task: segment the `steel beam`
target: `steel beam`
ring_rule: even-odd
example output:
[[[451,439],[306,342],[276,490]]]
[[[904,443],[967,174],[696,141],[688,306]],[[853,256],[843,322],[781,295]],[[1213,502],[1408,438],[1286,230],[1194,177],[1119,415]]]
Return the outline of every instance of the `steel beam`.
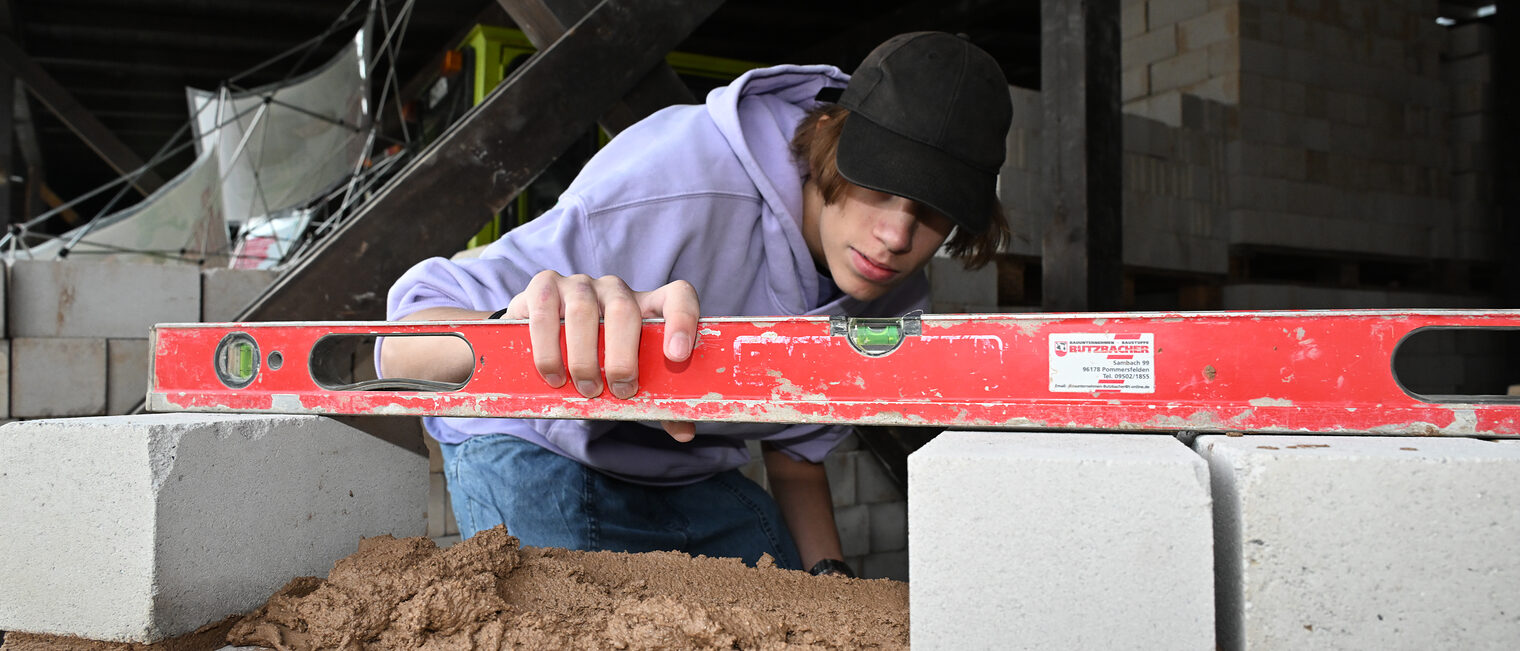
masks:
[[[42,68],[33,61],[8,37],[0,36],[0,65],[11,71],[27,88],[30,92],[63,122],[109,165],[119,174],[125,176],[134,174],[146,164]],[[142,172],[132,184],[145,197],[163,185],[163,180],[150,169]]]
[[[351,218],[239,315],[239,320],[285,321],[383,318],[386,289],[402,272],[423,258],[451,254],[534,179],[668,53],[721,4],[721,0],[604,0],[552,45],[535,56],[373,196]]]
[[[667,63],[659,60],[629,93],[611,106],[598,122],[609,135],[615,135],[634,123],[661,109],[671,105],[696,103],[696,98]],[[569,26],[573,25],[586,15],[595,5],[595,0],[497,0],[533,44],[542,50],[560,38]]]

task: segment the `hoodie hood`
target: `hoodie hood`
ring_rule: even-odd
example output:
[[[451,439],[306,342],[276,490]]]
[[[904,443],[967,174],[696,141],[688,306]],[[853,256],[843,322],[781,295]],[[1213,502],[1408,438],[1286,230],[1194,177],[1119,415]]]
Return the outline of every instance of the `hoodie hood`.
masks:
[[[818,272],[802,234],[802,180],[807,175],[806,165],[791,156],[790,143],[797,126],[810,108],[820,103],[814,99],[824,87],[844,88],[850,77],[831,65],[784,65],[748,71],[730,84],[710,91],[706,99],[706,108],[714,124],[754,183],[773,220],[766,220],[762,225],[766,246],[786,245],[793,266],[774,265],[769,271],[777,277],[770,287],[781,287],[801,280],[803,302],[812,303],[819,292]],[[796,314],[812,311],[813,304],[785,305]],[[786,256],[768,255],[773,262]],[[777,297],[777,303],[797,302],[789,301]]]

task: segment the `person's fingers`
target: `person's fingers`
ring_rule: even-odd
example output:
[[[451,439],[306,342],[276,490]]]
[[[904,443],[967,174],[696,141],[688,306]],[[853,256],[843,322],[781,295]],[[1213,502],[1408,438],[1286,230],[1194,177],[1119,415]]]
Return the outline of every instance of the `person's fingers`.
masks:
[[[641,296],[644,316],[661,317],[665,320],[663,350],[668,360],[679,362],[689,358],[696,341],[700,304],[695,288],[689,282],[677,280]]]
[[[684,443],[689,442],[694,439],[695,433],[695,423],[683,421],[661,421],[661,425],[665,430],[674,440]]]
[[[631,398],[638,391],[638,358],[642,321],[640,308],[634,294],[622,280],[614,276],[605,276],[594,282],[601,305],[604,346],[603,369],[612,394],[619,399]]]
[[[558,283],[561,289],[560,296],[564,304],[564,331],[566,355],[566,368],[579,393],[588,398],[598,395],[601,391],[601,373],[598,357],[598,338],[601,315],[601,308],[596,290],[591,279],[587,275],[578,274],[563,279]]]
[[[565,366],[560,347],[561,318],[563,307],[560,292],[559,281],[563,279],[557,272],[544,271],[535,276],[524,291],[510,301],[505,318],[528,319],[531,349],[535,367],[549,385],[557,389],[566,383]]]

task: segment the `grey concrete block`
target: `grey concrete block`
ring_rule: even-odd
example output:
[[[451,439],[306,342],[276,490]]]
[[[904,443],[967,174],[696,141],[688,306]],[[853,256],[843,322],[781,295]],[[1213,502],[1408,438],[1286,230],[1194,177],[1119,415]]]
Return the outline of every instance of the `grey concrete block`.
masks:
[[[1167,58],[1150,64],[1150,88],[1152,93],[1160,93],[1175,89],[1186,89],[1207,79],[1209,75],[1209,58],[1206,48],[1180,53],[1176,56]]]
[[[1203,461],[1174,438],[1164,436],[947,431],[910,456],[909,513],[912,648],[1105,648],[1214,649],[1212,525],[1207,469]]]
[[[105,413],[107,392],[107,345],[104,339],[19,338],[11,340],[10,369],[10,407],[12,418],[44,418],[101,415]]]
[[[857,504],[867,504],[900,501],[904,496],[896,483],[894,483],[879,459],[868,451],[857,452],[856,468],[857,484],[856,492]]]
[[[448,509],[447,490],[445,476],[440,472],[429,473],[429,481],[427,514],[426,535],[431,538],[435,538],[447,535],[445,528],[446,513]]]
[[[944,304],[986,305],[997,303],[998,291],[998,278],[996,266],[990,264],[975,270],[966,270],[960,261],[937,254],[931,259],[928,271],[930,283],[930,297],[933,302]]]
[[[166,265],[72,260],[60,261],[23,260],[12,263],[8,313],[11,337],[126,338],[146,338],[152,324],[165,322],[196,322],[200,316],[200,274],[198,268],[187,265]]]
[[[833,507],[841,507],[857,504],[856,489],[856,453],[852,450],[840,450],[836,449],[825,458],[824,463],[831,493]]]
[[[256,607],[292,577],[325,574],[336,560],[351,553],[361,537],[379,535],[412,536],[424,533],[427,492],[427,459],[330,420],[314,416],[249,416],[194,414],[150,415],[15,422],[0,428],[0,504],[5,504],[4,533],[0,539],[0,629],[81,637],[109,641],[153,642]]]
[[[1129,68],[1146,65],[1177,55],[1176,30],[1175,25],[1166,25],[1137,37],[1125,40],[1121,44],[1121,68]]]
[[[1184,51],[1208,48],[1211,45],[1228,41],[1239,42],[1238,33],[1240,10],[1239,4],[1224,4],[1203,14],[1183,20],[1178,24],[1178,38],[1179,48]]]
[[[6,339],[0,339],[0,420],[8,420],[10,416],[10,397],[11,393],[10,372],[10,361],[11,341]]]
[[[1437,438],[1262,436],[1202,436],[1193,444],[1209,461],[1214,484],[1220,644],[1222,649],[1355,648],[1377,649],[1508,648],[1520,637],[1520,615],[1513,606],[1520,598],[1520,557],[1500,551],[1514,547],[1520,509],[1520,447],[1468,439]]]
[[[870,552],[869,506],[865,505],[854,505],[845,507],[834,508],[834,515],[841,542],[842,552],[845,556],[861,556]]]
[[[1145,2],[1133,2],[1122,5],[1120,15],[1121,39],[1128,39],[1142,35],[1147,29],[1147,10]]]
[[[907,503],[904,501],[873,504],[869,505],[870,547],[871,553],[900,551],[907,549]]]
[[[866,579],[888,579],[900,581],[909,581],[909,553],[904,550],[892,552],[872,553],[861,558],[859,565],[855,566],[858,577]]]
[[[107,344],[106,414],[113,415],[127,414],[144,400],[148,383],[150,352],[147,339],[110,339]]]
[[[1166,0],[1147,2],[1147,24],[1153,30],[1159,27],[1185,20],[1202,14],[1208,11],[1210,4],[1209,0]]]
[[[232,321],[253,300],[257,298],[279,275],[278,271],[220,268],[203,270],[202,275],[202,300],[200,320],[207,322]]]

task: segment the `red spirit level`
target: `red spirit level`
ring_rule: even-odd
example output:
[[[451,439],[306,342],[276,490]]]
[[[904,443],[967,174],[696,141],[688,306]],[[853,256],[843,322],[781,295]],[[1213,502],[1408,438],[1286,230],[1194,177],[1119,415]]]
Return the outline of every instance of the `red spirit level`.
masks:
[[[1511,330],[1520,328],[1520,311],[1347,311],[1298,312],[928,315],[889,319],[828,317],[703,319],[693,357],[681,364],[669,363],[661,355],[662,322],[645,322],[638,394],[631,399],[583,398],[572,387],[550,388],[534,369],[525,321],[179,324],[154,328],[150,411],[190,411],[862,424],[1063,430],[1284,432],[1520,436],[1520,399],[1502,395],[1426,395],[1395,371],[1394,358],[1412,337],[1443,330]],[[346,376],[356,343],[382,336],[460,336],[472,347],[477,362],[464,383],[448,384],[398,378],[357,382]]]

